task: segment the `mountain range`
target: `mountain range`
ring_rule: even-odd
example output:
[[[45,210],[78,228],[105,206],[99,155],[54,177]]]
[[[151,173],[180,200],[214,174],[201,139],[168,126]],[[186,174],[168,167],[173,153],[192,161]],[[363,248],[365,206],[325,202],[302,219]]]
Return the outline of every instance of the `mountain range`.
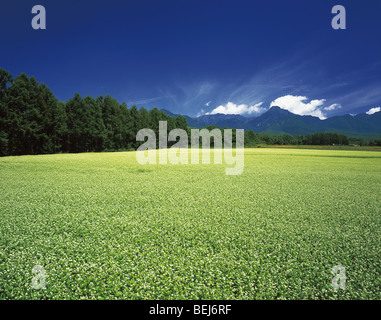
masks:
[[[290,112],[279,107],[273,106],[268,111],[257,117],[247,117],[240,115],[227,115],[223,114],[205,115],[197,117],[192,117],[185,115],[189,127],[200,128],[210,125],[218,126],[222,128],[226,127],[239,129],[252,130],[257,133],[277,134],[304,135],[311,133],[324,132],[334,132],[344,134],[350,137],[369,139],[376,139],[381,138],[381,112],[377,112],[371,115],[363,113],[354,116],[350,115],[346,115],[336,116],[322,120],[317,117],[297,115]],[[173,116],[178,115],[164,109],[162,110],[167,114]]]

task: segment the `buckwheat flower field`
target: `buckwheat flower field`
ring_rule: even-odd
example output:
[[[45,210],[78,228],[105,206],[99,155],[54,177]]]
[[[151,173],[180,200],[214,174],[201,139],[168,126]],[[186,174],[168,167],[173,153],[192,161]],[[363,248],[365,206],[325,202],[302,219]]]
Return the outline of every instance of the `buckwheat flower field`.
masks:
[[[0,158],[0,299],[381,299],[381,153],[362,151],[275,149],[245,149],[245,168],[241,175],[226,176],[224,165],[139,165],[134,152],[45,155]],[[345,267],[345,289],[332,289],[332,268],[338,265]],[[31,271],[37,265],[44,267],[46,279],[45,289],[37,290],[31,285],[36,274]]]

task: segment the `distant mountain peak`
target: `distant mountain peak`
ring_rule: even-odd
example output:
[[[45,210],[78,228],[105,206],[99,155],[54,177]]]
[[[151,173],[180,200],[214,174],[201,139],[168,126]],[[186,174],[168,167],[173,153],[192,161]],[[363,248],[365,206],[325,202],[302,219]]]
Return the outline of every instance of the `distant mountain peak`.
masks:
[[[291,113],[291,112],[285,109],[283,109],[278,106],[272,106],[270,109],[265,112],[266,113],[270,112],[271,113],[285,113],[283,114]]]
[[[209,125],[248,130],[252,130],[257,133],[301,135],[320,132],[334,132],[356,137],[362,136],[374,139],[375,138],[381,137],[381,112],[369,116],[364,113],[354,116],[348,115],[336,116],[323,120],[310,115],[298,115],[291,112],[278,106],[274,106],[258,117],[247,117],[237,114],[224,114],[204,115],[197,117],[193,117],[185,116],[190,127],[201,128]],[[164,109],[163,111],[172,116],[177,115]]]
[[[166,109],[160,109],[160,111],[164,111],[167,115],[172,116],[177,116],[177,115]]]

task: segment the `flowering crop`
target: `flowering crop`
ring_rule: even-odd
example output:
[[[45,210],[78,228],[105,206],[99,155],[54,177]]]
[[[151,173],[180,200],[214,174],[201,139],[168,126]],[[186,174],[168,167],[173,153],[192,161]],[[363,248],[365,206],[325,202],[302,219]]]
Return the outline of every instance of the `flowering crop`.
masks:
[[[377,152],[352,151],[272,149],[245,149],[245,168],[241,175],[227,176],[222,165],[138,165],[134,152],[73,154],[11,157],[0,158],[0,299],[381,299],[381,233],[381,154]],[[332,288],[332,268],[336,265],[344,265],[347,277],[345,290]],[[42,266],[46,273],[45,290],[32,288],[33,268],[37,265]]]

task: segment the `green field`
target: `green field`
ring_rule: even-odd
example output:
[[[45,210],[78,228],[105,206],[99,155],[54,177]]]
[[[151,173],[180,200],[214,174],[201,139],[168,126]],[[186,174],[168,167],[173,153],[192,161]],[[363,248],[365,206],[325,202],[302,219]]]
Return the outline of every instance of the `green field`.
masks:
[[[245,170],[240,176],[225,176],[224,165],[138,165],[134,152],[74,154],[10,157],[0,158],[0,299],[381,299],[381,153],[362,151],[267,149],[245,149]],[[340,263],[346,270],[346,289],[333,290],[331,269]],[[46,269],[46,289],[36,290],[31,287],[33,267],[38,264]]]

